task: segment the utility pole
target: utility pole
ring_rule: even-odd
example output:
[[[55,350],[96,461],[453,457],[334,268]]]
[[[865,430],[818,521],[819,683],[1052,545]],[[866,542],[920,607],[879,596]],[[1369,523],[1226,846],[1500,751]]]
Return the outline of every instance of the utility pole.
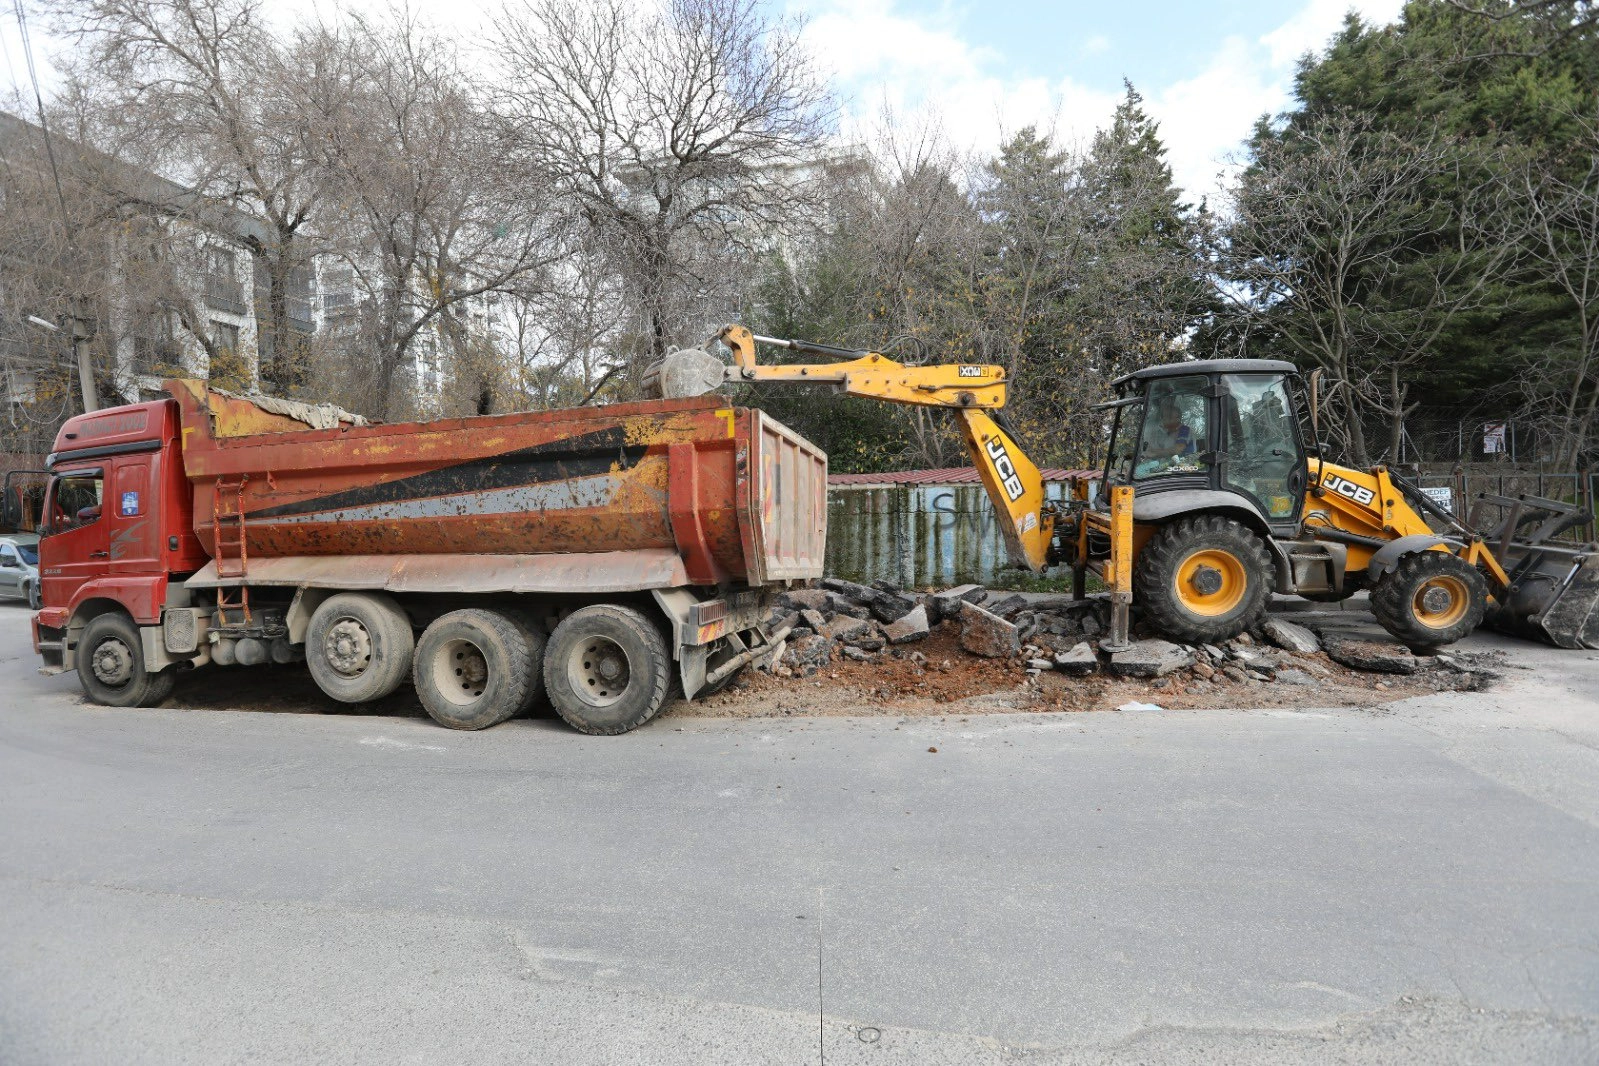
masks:
[[[83,298],[75,298],[73,302],[72,329],[72,343],[85,413],[100,409],[94,376],[90,343],[90,320],[82,314]]]
[[[92,335],[90,328],[91,320],[81,313],[83,302],[82,298],[74,298],[72,302],[73,312],[71,316],[71,339],[76,365],[84,411],[91,412],[100,408],[93,372],[92,358],[89,340]],[[60,332],[60,326],[29,314],[27,321],[41,328],[54,332]]]

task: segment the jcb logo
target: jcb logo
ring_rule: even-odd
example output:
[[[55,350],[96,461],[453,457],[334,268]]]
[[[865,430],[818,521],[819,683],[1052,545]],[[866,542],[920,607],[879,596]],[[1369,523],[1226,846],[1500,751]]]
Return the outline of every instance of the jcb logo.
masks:
[[[971,365],[960,365],[958,368],[958,377],[963,378],[979,378],[983,376],[983,367]]]
[[[986,451],[991,460],[1010,501],[1019,500],[1024,494],[1025,490],[1010,456],[1001,439],[996,436],[987,442]]]
[[[1364,506],[1372,503],[1375,497],[1374,491],[1358,485],[1338,476],[1333,476],[1323,482],[1324,487]]]

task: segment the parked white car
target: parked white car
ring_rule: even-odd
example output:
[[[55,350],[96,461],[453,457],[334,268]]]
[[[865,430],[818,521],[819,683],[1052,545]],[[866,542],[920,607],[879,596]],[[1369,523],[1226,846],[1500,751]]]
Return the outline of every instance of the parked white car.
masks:
[[[0,596],[24,600],[31,609],[38,610],[42,605],[39,589],[38,556],[38,538],[32,535],[16,534],[0,539]]]

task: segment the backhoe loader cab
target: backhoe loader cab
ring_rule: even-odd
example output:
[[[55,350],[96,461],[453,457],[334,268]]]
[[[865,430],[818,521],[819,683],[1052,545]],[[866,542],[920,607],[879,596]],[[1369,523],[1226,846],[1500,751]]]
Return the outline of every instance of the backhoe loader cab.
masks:
[[[1136,488],[1135,521],[1156,521],[1190,510],[1231,511],[1261,532],[1289,536],[1298,528],[1308,476],[1308,462],[1295,405],[1296,368],[1288,362],[1257,360],[1216,360],[1150,367],[1114,381],[1118,399],[1110,405],[1115,417],[1103,483]]]

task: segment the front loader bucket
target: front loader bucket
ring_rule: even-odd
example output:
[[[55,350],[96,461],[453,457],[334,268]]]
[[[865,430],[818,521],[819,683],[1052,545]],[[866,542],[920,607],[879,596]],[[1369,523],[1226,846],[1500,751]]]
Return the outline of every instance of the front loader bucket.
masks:
[[[1509,554],[1510,587],[1486,619],[1490,627],[1515,635],[1543,640],[1566,649],[1599,649],[1599,549],[1592,545],[1580,547],[1514,544]]]

